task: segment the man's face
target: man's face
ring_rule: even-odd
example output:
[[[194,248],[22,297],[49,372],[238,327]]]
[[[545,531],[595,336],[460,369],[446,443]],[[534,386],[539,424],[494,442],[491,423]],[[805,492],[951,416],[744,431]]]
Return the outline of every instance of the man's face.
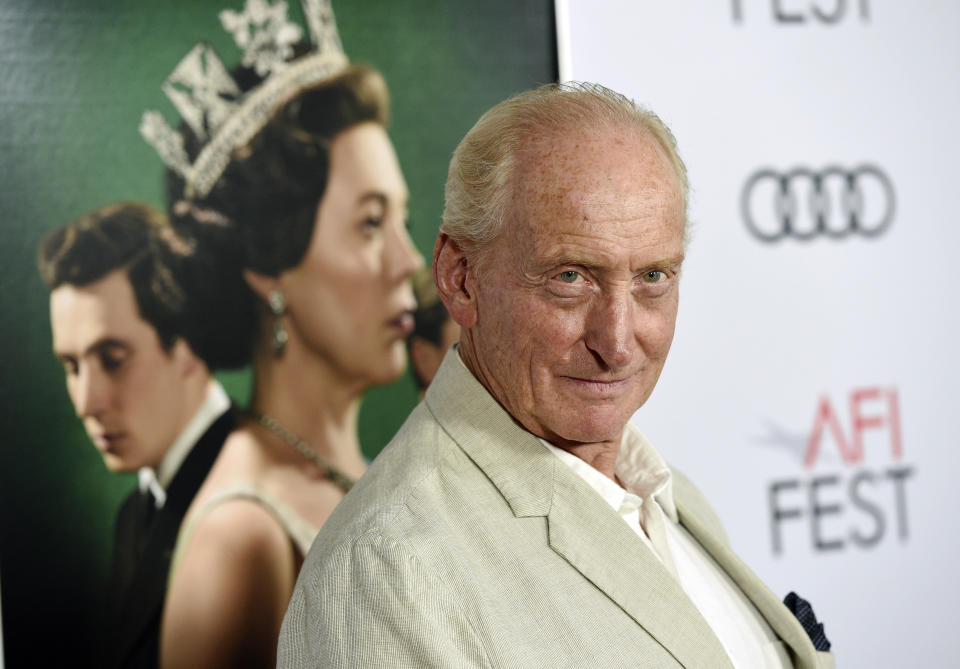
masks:
[[[132,287],[124,270],[118,270],[87,286],[61,285],[51,292],[50,306],[54,353],[64,365],[68,392],[76,411],[95,446],[102,454],[108,468],[114,471],[132,471],[144,466],[156,466],[190,417],[184,397],[184,378],[187,373],[189,348],[179,339],[169,352],[162,349],[156,330],[139,316]]]
[[[647,399],[659,378],[673,337],[678,305],[678,284],[683,256],[684,208],[680,184],[665,152],[649,137],[629,132],[608,132],[599,136],[578,134],[551,140],[524,154],[518,169],[512,217],[488,250],[486,276],[472,279],[476,300],[477,323],[468,332],[477,375],[511,415],[532,432],[556,444],[619,441],[626,422]]]

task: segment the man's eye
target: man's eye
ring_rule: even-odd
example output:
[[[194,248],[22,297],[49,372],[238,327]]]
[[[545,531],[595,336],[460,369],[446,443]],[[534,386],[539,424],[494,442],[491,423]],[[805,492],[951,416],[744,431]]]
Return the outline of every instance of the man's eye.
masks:
[[[566,283],[574,283],[578,281],[581,277],[579,272],[568,270],[561,273],[557,275],[560,280]]]
[[[643,281],[647,283],[657,283],[661,281],[665,278],[665,274],[659,270],[651,270],[643,275]]]
[[[78,373],[78,369],[77,362],[72,359],[61,359],[65,374],[68,376],[73,376]]]
[[[126,360],[126,356],[113,354],[103,354],[101,357],[101,364],[104,370],[110,372],[118,370],[123,365]]]
[[[383,218],[374,216],[364,218],[363,225],[364,229],[367,230],[377,229],[383,226]]]

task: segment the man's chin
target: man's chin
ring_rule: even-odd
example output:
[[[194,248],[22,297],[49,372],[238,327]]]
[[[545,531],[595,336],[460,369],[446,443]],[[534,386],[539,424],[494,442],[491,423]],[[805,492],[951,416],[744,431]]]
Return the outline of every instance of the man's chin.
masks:
[[[128,459],[113,453],[102,453],[104,463],[107,469],[113,473],[128,473],[137,471],[140,467]]]
[[[578,415],[574,412],[562,417],[555,424],[555,428],[551,430],[562,442],[578,443],[619,442],[629,417],[624,418],[621,412],[596,411],[586,410]],[[554,441],[548,438],[547,441]]]

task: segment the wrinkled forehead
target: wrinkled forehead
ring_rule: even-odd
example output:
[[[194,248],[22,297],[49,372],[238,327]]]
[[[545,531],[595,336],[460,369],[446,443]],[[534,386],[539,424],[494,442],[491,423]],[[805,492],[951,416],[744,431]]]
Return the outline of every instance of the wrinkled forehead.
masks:
[[[682,186],[667,153],[651,133],[642,129],[631,128],[621,131],[610,130],[588,132],[554,133],[532,139],[517,152],[512,202],[517,232],[526,226],[547,227],[562,219],[571,224],[613,219],[628,221],[640,219],[675,222],[681,232],[685,218]]]
[[[596,128],[586,127],[562,129],[550,129],[530,134],[516,152],[517,170],[529,176],[541,174],[554,175],[559,179],[587,179],[593,176],[601,178],[609,173],[611,168],[622,166],[637,166],[653,180],[667,181],[679,185],[679,179],[668,153],[651,131],[641,126],[605,125]]]

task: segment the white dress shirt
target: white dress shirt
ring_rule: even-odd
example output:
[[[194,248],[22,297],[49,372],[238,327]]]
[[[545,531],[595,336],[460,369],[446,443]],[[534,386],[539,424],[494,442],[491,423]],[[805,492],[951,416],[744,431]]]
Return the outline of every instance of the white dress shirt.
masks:
[[[680,525],[673,497],[671,472],[657,451],[632,424],[627,424],[615,467],[615,474],[622,487],[574,455],[543,440],[544,445],[603,497],[676,578],[717,636],[734,666],[740,669],[793,667],[784,646],[748,598],[696,540]]]
[[[194,415],[169,448],[156,469],[144,467],[138,471],[139,487],[141,492],[151,491],[157,509],[162,509],[166,501],[166,491],[180,467],[194,445],[217,419],[230,408],[230,399],[220,383],[214,379],[211,379],[203,402]]]

